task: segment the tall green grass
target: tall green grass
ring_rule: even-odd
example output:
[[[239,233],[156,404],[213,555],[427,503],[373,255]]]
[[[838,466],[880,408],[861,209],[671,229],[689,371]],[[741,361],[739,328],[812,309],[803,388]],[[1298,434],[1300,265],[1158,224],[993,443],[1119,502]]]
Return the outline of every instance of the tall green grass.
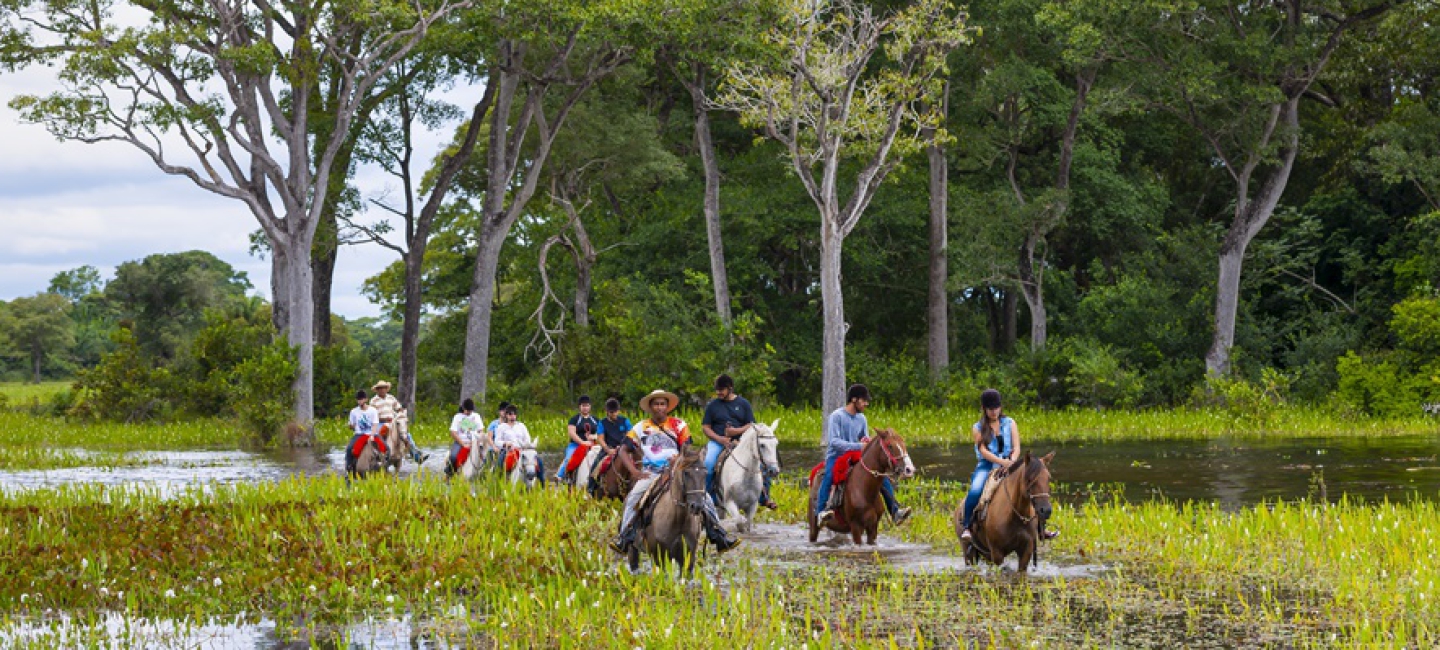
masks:
[[[1101,565],[1094,575],[1018,581],[984,571],[913,576],[885,563],[847,555],[821,560],[802,554],[751,549],[701,561],[701,583],[679,583],[659,573],[631,576],[602,546],[616,524],[615,504],[595,503],[567,490],[519,490],[502,483],[448,484],[434,480],[345,482],[330,476],[196,490],[166,500],[150,489],[76,486],[0,495],[0,619],[33,621],[47,612],[120,612],[130,618],[206,620],[243,614],[312,625],[338,624],[372,615],[454,622],[466,634],[508,646],[549,647],[724,645],[750,647],[935,645],[1044,646],[1230,645],[1262,638],[1279,645],[1429,647],[1440,641],[1436,622],[1433,556],[1440,548],[1440,510],[1428,503],[1272,504],[1228,513],[1211,506],[1097,501],[1058,510],[1054,524],[1066,533],[1042,555],[1049,563]],[[963,492],[947,484],[920,482],[901,487],[900,497],[920,510],[911,524],[884,532],[934,545],[939,553],[958,552],[948,520]],[[799,538],[804,495],[797,484],[781,483],[775,494],[786,507],[772,516]]]
[[[37,384],[25,382],[0,382],[0,401],[6,402],[8,406],[13,407],[35,403],[43,403],[70,389],[72,383],[68,381],[50,381]]]

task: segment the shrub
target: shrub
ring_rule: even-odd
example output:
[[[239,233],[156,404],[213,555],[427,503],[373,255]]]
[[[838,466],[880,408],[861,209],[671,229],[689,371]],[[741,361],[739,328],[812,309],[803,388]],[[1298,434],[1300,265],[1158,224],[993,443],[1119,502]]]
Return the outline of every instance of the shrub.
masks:
[[[133,422],[157,418],[168,412],[173,398],[170,370],[155,366],[141,351],[131,329],[120,327],[111,335],[116,348],[103,356],[99,365],[91,369],[81,371],[74,386],[80,397],[71,412],[83,416]]]

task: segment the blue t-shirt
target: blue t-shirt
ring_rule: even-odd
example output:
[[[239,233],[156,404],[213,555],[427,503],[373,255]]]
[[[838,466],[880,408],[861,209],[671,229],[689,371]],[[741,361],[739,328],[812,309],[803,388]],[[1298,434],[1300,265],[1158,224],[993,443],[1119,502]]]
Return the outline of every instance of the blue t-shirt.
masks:
[[[626,442],[628,433],[632,430],[632,424],[628,418],[622,415],[617,420],[601,419],[598,424],[598,429],[602,435],[604,444],[613,449],[618,448]]]

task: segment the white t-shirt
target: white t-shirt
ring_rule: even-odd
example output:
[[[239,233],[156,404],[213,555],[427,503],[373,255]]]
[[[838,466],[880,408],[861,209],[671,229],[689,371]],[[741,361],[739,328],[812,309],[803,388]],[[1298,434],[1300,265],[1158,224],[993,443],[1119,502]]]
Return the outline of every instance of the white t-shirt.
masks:
[[[473,413],[467,415],[463,413],[457,413],[452,419],[450,427],[450,431],[455,433],[461,444],[468,447],[473,443],[475,436],[481,428],[482,424],[478,416]]]
[[[506,444],[523,448],[534,446],[526,425],[518,421],[513,424],[500,424],[495,430],[495,444],[500,445]]]
[[[349,422],[350,426],[356,434],[371,434],[378,433],[379,424],[378,413],[374,408],[367,407],[357,407],[351,410],[349,417]]]

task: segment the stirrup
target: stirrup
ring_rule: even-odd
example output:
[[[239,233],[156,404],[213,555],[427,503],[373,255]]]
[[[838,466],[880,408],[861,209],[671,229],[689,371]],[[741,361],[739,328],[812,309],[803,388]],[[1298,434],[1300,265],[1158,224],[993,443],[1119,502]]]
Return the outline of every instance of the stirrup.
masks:
[[[974,538],[971,531],[967,526],[962,532],[959,539],[966,540],[970,540]]]
[[[825,525],[833,519],[834,515],[833,509],[826,509],[817,516],[817,525]]]

